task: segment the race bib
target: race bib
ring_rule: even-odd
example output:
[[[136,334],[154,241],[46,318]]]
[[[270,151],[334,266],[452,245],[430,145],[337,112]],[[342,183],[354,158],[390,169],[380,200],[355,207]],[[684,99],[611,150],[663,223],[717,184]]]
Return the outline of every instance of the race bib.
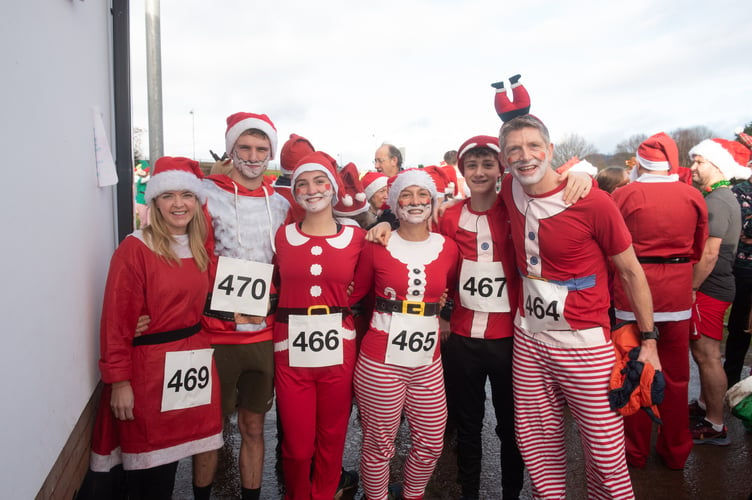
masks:
[[[211,371],[213,348],[188,351],[166,352],[165,357],[165,363],[161,411],[163,412],[205,405],[211,403],[212,385]]]
[[[342,313],[320,315],[289,315],[288,320],[288,349],[289,365],[293,367],[318,367],[342,365],[343,358]]]
[[[433,360],[439,340],[438,336],[439,328],[438,318],[434,316],[424,316],[399,313],[392,313],[386,353],[385,363],[413,368],[430,364]]]
[[[468,260],[463,260],[460,275],[460,286],[459,293],[462,306],[473,311],[486,312],[511,312],[507,290],[507,282],[501,262],[476,262]]]
[[[530,331],[559,330],[566,330],[571,329],[564,316],[564,308],[568,292],[567,287],[542,280],[523,277],[524,309],[524,324]]]
[[[270,284],[274,267],[268,264],[220,256],[212,292],[211,309],[221,311],[259,316],[266,316],[269,308]]]

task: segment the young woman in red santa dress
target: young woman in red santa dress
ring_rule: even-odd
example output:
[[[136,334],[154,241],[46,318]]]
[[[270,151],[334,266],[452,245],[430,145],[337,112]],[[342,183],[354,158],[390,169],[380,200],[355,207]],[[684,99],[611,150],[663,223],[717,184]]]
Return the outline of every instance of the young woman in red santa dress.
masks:
[[[315,152],[307,155],[298,162],[292,173],[292,188],[295,200],[305,211],[302,221],[281,227],[275,237],[279,300],[274,331],[275,371],[275,388],[282,429],[282,458],[286,500],[330,500],[335,497],[342,470],[341,465],[353,396],[352,379],[356,356],[354,323],[349,304],[348,288],[354,279],[354,272],[366,233],[360,227],[339,224],[333,215],[333,207],[343,191],[343,183],[336,171],[335,161],[323,152]]]
[[[411,447],[404,468],[402,497],[407,500],[423,499],[426,486],[442,450],[447,411],[439,344],[439,303],[444,292],[453,287],[457,276],[458,250],[453,241],[429,230],[431,215],[437,204],[436,187],[429,174],[416,168],[399,172],[389,187],[389,203],[400,220],[400,227],[391,236],[386,246],[376,243],[366,243],[359,261],[351,301],[356,301],[372,290],[375,295],[375,307],[369,330],[362,340],[354,377],[354,389],[360,413],[363,436],[360,469],[361,481],[367,500],[380,500],[400,495],[389,487],[389,463],[395,452],[395,439],[403,410],[410,428]]]
[[[146,201],[151,208],[151,225],[124,238],[112,257],[105,290],[100,335],[100,367],[104,388],[95,426],[90,466],[93,472],[107,472],[122,462],[126,491],[111,493],[115,497],[125,494],[128,499],[171,499],[178,460],[201,453],[212,454],[223,445],[219,387],[209,339],[200,328],[200,321],[209,286],[207,274],[208,256],[204,247],[206,228],[201,208],[205,195],[200,181],[201,173],[197,162],[184,158],[163,157],[157,161],[146,192]],[[215,467],[193,471],[198,498],[208,498]],[[138,317],[146,314],[152,319],[143,334],[135,334]]]

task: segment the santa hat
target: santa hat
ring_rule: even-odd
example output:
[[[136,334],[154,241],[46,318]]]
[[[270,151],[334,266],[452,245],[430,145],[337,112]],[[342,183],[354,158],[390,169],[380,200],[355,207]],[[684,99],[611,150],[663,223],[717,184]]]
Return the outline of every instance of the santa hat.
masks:
[[[289,138],[282,147],[280,154],[280,169],[283,175],[291,176],[293,170],[301,158],[315,151],[310,141],[303,137],[296,134],[291,134]]]
[[[461,173],[464,175],[464,160],[465,156],[471,149],[482,148],[490,150],[494,154],[498,156],[500,152],[499,141],[498,137],[483,135],[478,135],[467,140],[461,145],[458,151],[458,161],[457,165]],[[500,165],[500,170],[503,174],[503,166]]]
[[[398,205],[398,201],[401,191],[410,186],[417,186],[427,189],[430,193],[432,199],[437,200],[437,191],[435,183],[431,175],[422,169],[413,169],[405,169],[389,179],[388,187],[388,205],[394,210]]]
[[[642,168],[652,171],[667,171],[671,173],[678,171],[679,163],[679,155],[678,148],[674,140],[664,132],[660,132],[650,137],[641,143],[637,149],[636,158]]]
[[[331,183],[334,194],[333,205],[337,203],[341,198],[342,194],[341,187],[343,183],[339,175],[336,170],[336,161],[329,155],[322,151],[318,151],[309,154],[300,159],[298,163],[293,170],[291,183],[294,197],[295,181],[303,172],[320,171],[326,174]]]
[[[575,155],[562,165],[556,169],[556,172],[560,174],[567,171],[576,172],[583,172],[593,177],[597,176],[598,169],[586,160],[581,160]]]
[[[375,193],[387,185],[388,177],[380,172],[369,171],[362,176],[361,181],[365,191],[366,200],[370,200]]]
[[[339,171],[339,175],[342,182],[342,196],[339,201],[334,207],[334,214],[340,216],[353,216],[364,212],[368,210],[368,205],[365,191],[359,178],[359,174],[357,168],[354,163],[349,163]]]
[[[189,191],[195,194],[203,204],[206,200],[206,193],[202,182],[203,174],[197,161],[183,157],[163,157],[158,159],[154,166],[151,177],[147,184],[145,195],[146,204],[150,203],[154,198],[167,191]]]
[[[738,142],[718,138],[704,140],[692,148],[689,152],[690,160],[695,156],[701,156],[714,165],[721,171],[725,179],[730,180],[734,178],[741,179],[747,179],[752,175],[752,171],[745,166],[749,162],[750,156],[750,150]]]
[[[423,170],[431,176],[436,186],[437,193],[445,198],[454,196],[457,183],[457,173],[453,166],[448,165],[442,166],[431,165],[423,168]]]
[[[737,127],[735,130],[735,135],[739,138],[737,139],[752,151],[752,136],[748,135],[749,134],[744,133],[744,129],[741,127]]]
[[[269,138],[271,150],[270,153],[270,159],[274,159],[277,147],[277,132],[275,126],[267,115],[263,114],[258,114],[240,112],[230,115],[227,119],[227,128],[225,137],[226,141],[226,152],[229,156],[235,144],[240,136],[246,131],[250,129],[256,129],[265,133]]]
[[[530,97],[527,91],[523,85],[518,82],[522,75],[517,74],[509,78],[510,86],[514,100],[510,101],[507,95],[506,89],[504,87],[504,81],[498,82],[491,84],[496,90],[494,101],[494,106],[497,113],[503,122],[508,121],[518,116],[528,114],[530,109]]]

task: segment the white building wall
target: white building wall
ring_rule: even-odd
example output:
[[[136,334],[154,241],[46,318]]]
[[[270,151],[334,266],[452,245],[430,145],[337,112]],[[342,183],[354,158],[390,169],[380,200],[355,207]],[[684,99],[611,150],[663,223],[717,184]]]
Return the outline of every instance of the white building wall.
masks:
[[[4,498],[27,499],[36,495],[98,382],[98,325],[107,264],[116,243],[114,187],[98,188],[95,168],[91,106],[101,107],[110,144],[114,145],[111,64],[111,27],[110,2],[101,0],[26,0],[4,3],[0,24],[0,150],[2,177],[0,200],[1,241],[0,248],[0,307],[2,323],[0,359],[0,482]]]

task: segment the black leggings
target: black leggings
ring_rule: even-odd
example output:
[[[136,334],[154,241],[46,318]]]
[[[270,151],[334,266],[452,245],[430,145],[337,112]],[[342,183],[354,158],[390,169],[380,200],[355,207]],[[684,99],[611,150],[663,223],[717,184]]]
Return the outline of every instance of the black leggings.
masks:
[[[175,481],[175,478],[178,462],[174,462],[164,465],[142,470],[135,470],[125,471],[125,478],[126,498],[129,500],[171,500]]]

